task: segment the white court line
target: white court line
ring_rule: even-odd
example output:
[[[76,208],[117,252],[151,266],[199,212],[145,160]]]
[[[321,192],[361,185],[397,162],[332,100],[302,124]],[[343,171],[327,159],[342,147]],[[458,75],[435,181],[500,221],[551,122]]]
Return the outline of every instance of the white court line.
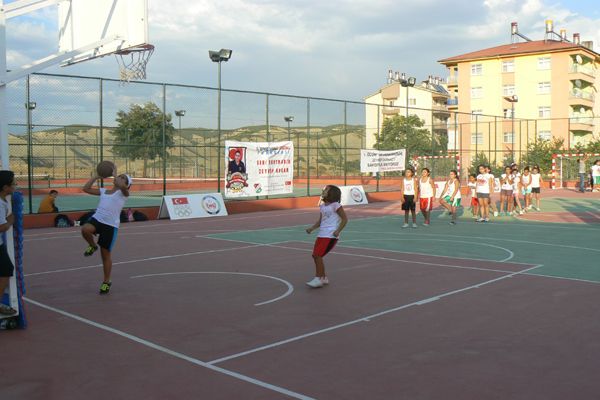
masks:
[[[182,231],[161,231],[157,230],[146,232],[120,232],[118,237],[127,236],[152,235],[179,234],[186,233],[196,234],[204,232],[208,235],[209,234],[230,233],[239,232],[239,231],[230,229],[226,230],[222,229],[204,229],[206,230],[188,231],[190,230]],[[81,236],[80,232],[77,232],[80,234],[71,236],[49,237],[39,237],[28,239],[24,239],[24,242],[44,241],[62,239],[69,239],[76,238],[80,240]]]
[[[166,354],[193,364],[231,377],[263,388],[286,395],[295,399],[308,400],[315,400],[310,397],[245,375],[219,367],[210,364],[184,354],[175,351],[141,338],[111,327],[65,311],[39,302],[25,297],[23,299],[29,303],[52,312],[56,313],[121,337]]]
[[[158,277],[176,275],[199,274],[215,274],[232,275],[247,276],[260,277],[274,280],[282,283],[287,286],[287,290],[284,294],[273,299],[258,303],[254,304],[256,306],[260,306],[276,302],[292,294],[294,290],[293,286],[290,282],[280,278],[268,275],[259,274],[251,273],[231,272],[211,271],[192,271],[190,272],[173,272],[150,274],[132,276],[130,279],[134,279],[150,277]]]
[[[304,334],[245,351],[210,361],[208,364],[212,365],[258,352],[270,349],[301,340],[324,333],[332,331],[362,322],[366,322],[379,317],[415,306],[422,305],[447,297],[501,281],[526,272],[540,266],[541,265],[537,265],[530,268],[508,274],[489,280],[485,281],[463,288],[451,291],[396,307],[384,310],[380,312],[361,317],[353,320],[326,328]]]
[[[222,249],[210,250],[194,252],[152,257],[147,258],[130,260],[124,261],[114,262],[113,265],[119,265],[135,263],[149,261],[173,258],[196,255],[214,253],[237,250],[250,248],[264,246],[261,244],[251,244],[253,245],[244,246]],[[26,277],[42,275],[82,270],[86,269],[102,267],[102,264],[79,267],[67,268],[55,270],[40,272],[25,274],[24,276]]]

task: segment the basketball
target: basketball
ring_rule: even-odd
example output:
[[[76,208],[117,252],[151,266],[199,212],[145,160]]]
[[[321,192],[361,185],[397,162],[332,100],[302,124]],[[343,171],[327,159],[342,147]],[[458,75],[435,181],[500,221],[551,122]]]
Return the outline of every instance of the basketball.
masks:
[[[106,161],[101,161],[97,166],[97,172],[99,176],[103,178],[107,178],[113,175],[113,171],[117,168],[113,162],[105,160]]]

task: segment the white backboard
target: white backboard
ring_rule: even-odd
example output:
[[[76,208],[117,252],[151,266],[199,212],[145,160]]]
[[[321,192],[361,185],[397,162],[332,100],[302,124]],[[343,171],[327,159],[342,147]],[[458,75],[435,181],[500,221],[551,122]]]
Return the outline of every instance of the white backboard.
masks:
[[[64,66],[112,54],[117,51],[146,44],[148,43],[148,37],[147,0],[67,0],[59,3],[58,15],[59,19],[59,52],[73,51],[106,39],[115,38],[115,40],[85,52],[61,64]]]

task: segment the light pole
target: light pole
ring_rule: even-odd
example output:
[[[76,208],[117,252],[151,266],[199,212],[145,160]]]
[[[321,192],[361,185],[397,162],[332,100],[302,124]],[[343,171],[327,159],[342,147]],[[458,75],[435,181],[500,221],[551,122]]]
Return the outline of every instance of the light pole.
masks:
[[[28,190],[29,214],[32,214],[32,200],[33,182],[32,159],[32,112],[37,106],[36,102],[28,101],[25,105],[27,112],[27,129],[28,133],[27,148],[27,156],[28,184]]]
[[[515,152],[514,148],[515,140],[515,124],[514,126],[515,120],[515,105],[518,101],[518,97],[517,95],[514,95],[510,96],[504,97],[505,100],[511,103],[511,119],[512,141],[511,145],[512,155],[512,159],[514,163],[515,161]]]
[[[407,80],[405,72],[404,74],[403,72],[399,81],[400,85],[406,88],[406,118],[408,118],[409,114],[409,87],[414,87],[416,82],[416,78],[414,77],[409,77]]]
[[[292,140],[291,139],[291,130],[290,125],[294,118],[293,116],[284,116],[284,120],[287,122],[288,128],[288,141]]]
[[[209,50],[209,58],[214,62],[218,63],[218,106],[217,113],[218,111],[217,119],[218,127],[217,125],[218,135],[217,151],[218,155],[217,160],[218,163],[217,168],[217,172],[218,192],[222,191],[221,190],[221,151],[220,147],[221,141],[221,63],[226,62],[230,59],[232,54],[232,50],[228,49],[222,49],[219,51],[215,51]]]
[[[295,156],[296,160],[296,176],[298,176],[299,168],[299,135],[297,135],[296,154]],[[291,129],[290,125],[293,120],[294,120],[294,116],[284,116],[284,120],[287,122],[288,128],[288,141],[291,141]]]
[[[182,177],[182,161],[183,157],[182,150],[182,140],[181,121],[182,117],[186,115],[186,110],[175,110],[175,114],[178,118],[179,126],[179,139],[180,137],[179,144],[179,164],[180,180]]]

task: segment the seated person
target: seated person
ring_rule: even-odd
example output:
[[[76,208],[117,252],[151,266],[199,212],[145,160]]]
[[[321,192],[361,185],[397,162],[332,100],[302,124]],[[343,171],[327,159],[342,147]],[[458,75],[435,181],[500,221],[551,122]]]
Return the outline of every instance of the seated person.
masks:
[[[54,190],[51,190],[48,195],[44,198],[40,204],[38,211],[38,213],[55,213],[59,211],[55,204],[55,201],[58,195],[58,191]]]

